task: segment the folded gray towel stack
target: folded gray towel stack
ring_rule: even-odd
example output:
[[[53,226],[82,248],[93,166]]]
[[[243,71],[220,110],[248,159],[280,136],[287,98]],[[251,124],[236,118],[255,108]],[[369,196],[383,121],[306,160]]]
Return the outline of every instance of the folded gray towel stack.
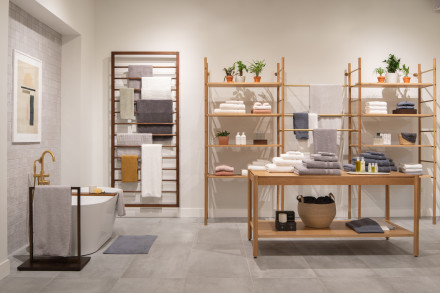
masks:
[[[397,168],[394,163],[392,159],[386,157],[384,153],[371,151],[370,152],[362,153],[361,152],[360,157],[363,157],[366,165],[366,170],[364,171],[368,172],[368,164],[377,163],[378,167],[379,167],[378,172],[382,172],[387,173],[391,171],[397,171]],[[343,168],[344,168],[345,171],[350,172],[355,172],[356,170],[356,164],[357,158],[352,158],[352,164],[344,164]]]
[[[397,104],[396,109],[414,109],[415,104],[412,102],[406,101],[402,101],[398,103]]]
[[[303,160],[303,166],[295,166],[294,173],[300,175],[341,175],[341,165],[338,160],[334,153],[323,153],[312,155],[312,159],[307,159]]]

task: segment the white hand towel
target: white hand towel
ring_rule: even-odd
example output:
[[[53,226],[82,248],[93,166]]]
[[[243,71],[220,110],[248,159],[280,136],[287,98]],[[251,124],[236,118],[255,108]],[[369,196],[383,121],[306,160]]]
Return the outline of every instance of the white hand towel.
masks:
[[[220,109],[216,109],[215,108],[214,113],[219,114],[227,114],[225,113],[234,114],[245,114],[245,110],[226,110]]]
[[[226,103],[229,104],[244,104],[244,102],[243,101],[235,100],[227,100]]]
[[[61,256],[65,257],[70,255],[72,207],[72,192],[70,186],[59,186],[54,185],[50,186],[35,186],[34,197],[34,255],[39,256]]]
[[[278,166],[274,164],[267,164],[266,166],[266,170],[271,173],[286,173],[293,172],[294,168],[293,166]]]
[[[302,164],[302,160],[290,160],[279,157],[274,157],[273,159],[273,163],[278,166],[291,166],[300,165]]]
[[[387,106],[366,106],[365,108],[367,109],[374,110],[387,110]]]
[[[423,168],[422,164],[400,164],[401,169],[402,168],[409,169],[421,169]]]
[[[366,114],[388,114],[387,111],[383,110],[369,110],[371,111],[367,111]]]
[[[225,110],[245,110],[245,105],[243,104],[233,104],[224,103],[220,104],[220,109]]]
[[[254,107],[258,106],[262,106],[262,103],[258,102],[255,102],[254,105]]]
[[[265,105],[267,106],[254,106],[253,109],[258,110],[270,110],[272,109],[270,105]]]
[[[314,113],[309,113],[308,116],[309,129],[317,129],[318,127],[318,114]],[[310,147],[313,143],[313,135],[309,135],[309,139],[307,141],[308,146]]]
[[[365,105],[376,106],[387,106],[387,102],[381,101],[370,101],[365,103],[367,104]]]
[[[142,147],[141,177],[142,183],[142,197],[162,197],[162,144],[143,144]]]
[[[266,168],[265,166],[258,166],[252,165],[248,165],[248,170],[259,170],[263,171],[267,169]]]
[[[304,159],[304,154],[281,154],[280,157],[287,160],[300,160]]]
[[[167,100],[172,98],[171,91],[171,77],[142,77],[142,81],[141,98],[144,99],[163,100]]]

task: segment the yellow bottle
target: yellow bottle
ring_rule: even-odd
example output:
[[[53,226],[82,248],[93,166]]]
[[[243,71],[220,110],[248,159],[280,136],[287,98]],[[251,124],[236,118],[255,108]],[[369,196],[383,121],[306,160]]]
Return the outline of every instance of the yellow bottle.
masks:
[[[361,160],[360,162],[359,158],[358,156],[356,163],[356,172],[361,172]]]

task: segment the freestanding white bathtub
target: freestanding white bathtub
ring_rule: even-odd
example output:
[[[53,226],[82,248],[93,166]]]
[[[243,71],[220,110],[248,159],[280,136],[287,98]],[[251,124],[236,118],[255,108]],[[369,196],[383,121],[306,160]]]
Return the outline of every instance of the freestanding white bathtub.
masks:
[[[117,195],[115,196],[81,196],[81,254],[85,255],[93,253],[100,249],[111,237],[116,216]],[[71,251],[71,255],[77,255],[77,197],[72,195],[72,230]],[[116,192],[117,189],[104,188],[106,192]],[[81,192],[88,192],[88,188],[81,188]]]

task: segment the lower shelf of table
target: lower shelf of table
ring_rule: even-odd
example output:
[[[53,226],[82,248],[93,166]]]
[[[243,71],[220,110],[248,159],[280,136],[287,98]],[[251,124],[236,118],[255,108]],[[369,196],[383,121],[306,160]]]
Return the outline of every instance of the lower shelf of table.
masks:
[[[414,233],[390,221],[387,221],[396,227],[396,229],[387,231],[383,233],[364,233],[360,234],[354,231],[345,225],[345,223],[351,220],[338,220],[334,221],[329,228],[319,229],[305,227],[301,221],[296,221],[297,231],[276,231],[274,220],[258,220],[258,238],[354,238],[377,237],[383,238],[384,237],[413,237]],[[251,221],[251,226],[253,230],[253,224]]]

